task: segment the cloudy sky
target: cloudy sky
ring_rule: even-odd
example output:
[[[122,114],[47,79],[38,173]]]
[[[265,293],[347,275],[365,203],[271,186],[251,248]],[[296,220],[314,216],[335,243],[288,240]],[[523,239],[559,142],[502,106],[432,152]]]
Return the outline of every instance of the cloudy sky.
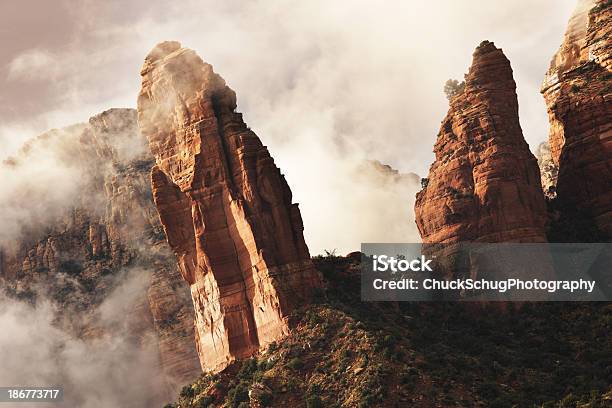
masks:
[[[324,248],[349,250],[361,241],[409,241],[417,239],[412,219],[413,192],[389,195],[375,187],[362,188],[355,181],[353,167],[365,159],[377,159],[402,171],[425,175],[432,160],[432,146],[448,104],[441,90],[447,78],[461,78],[468,68],[474,47],[486,38],[502,48],[510,60],[517,80],[522,129],[532,148],[547,137],[548,123],[539,87],[552,55],[558,47],[576,0],[516,0],[503,2],[486,0],[390,1],[198,1],[135,0],[131,1],[3,0],[0,4],[0,160],[13,152],[24,140],[46,130],[84,121],[90,116],[111,107],[134,107],[140,84],[139,70],[145,55],[158,41],[177,40],[198,52],[237,91],[239,108],[249,126],[260,136],[287,177],[304,214],[307,238],[317,253]],[[374,220],[353,235],[326,241],[330,227],[342,229],[364,223],[363,219]],[[392,226],[389,216],[407,221]]]

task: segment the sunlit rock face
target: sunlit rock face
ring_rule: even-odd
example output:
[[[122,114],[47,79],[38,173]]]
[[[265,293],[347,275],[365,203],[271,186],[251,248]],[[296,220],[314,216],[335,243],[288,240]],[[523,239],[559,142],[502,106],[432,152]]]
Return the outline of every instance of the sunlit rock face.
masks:
[[[0,282],[9,295],[20,299],[33,301],[47,299],[57,306],[57,326],[75,337],[87,341],[98,341],[107,337],[120,336],[130,341],[137,349],[150,351],[151,359],[156,360],[162,377],[150,390],[153,403],[160,403],[176,393],[184,383],[201,373],[194,341],[193,313],[188,288],[181,279],[173,254],[165,241],[161,224],[152,199],[150,181],[150,170],[154,162],[145,139],[138,133],[137,112],[133,109],[111,109],[93,117],[86,123],[48,132],[28,142],[20,152],[0,165],[1,174],[19,178],[12,191],[13,197],[3,197],[4,212],[9,207],[23,221],[10,236],[3,230],[0,242]],[[109,295],[126,280],[131,280],[133,273],[144,279],[128,297],[130,301],[110,317],[114,322],[110,326],[101,321],[99,306],[107,301]],[[53,156],[55,166],[65,170],[44,186],[28,177],[38,175],[36,162]],[[62,191],[61,196],[52,198],[45,192]],[[44,161],[43,171],[51,170]]]
[[[424,180],[422,190],[417,195],[415,207],[417,225],[423,241],[428,243],[472,241],[487,242],[546,242],[545,229],[546,211],[537,161],[524,140],[519,122],[516,88],[510,63],[501,50],[492,43],[485,40],[474,52],[472,65],[465,79],[465,87],[451,98],[449,111],[443,122],[434,147],[435,160],[430,169],[428,179]]]
[[[166,42],[155,47],[146,59],[142,71],[142,87],[138,101],[139,126],[147,138],[157,163],[152,172],[153,195],[169,243],[177,257],[182,276],[190,285],[195,312],[197,345],[202,367],[206,370],[219,370],[236,358],[249,356],[265,345],[288,334],[288,315],[297,306],[309,301],[320,284],[319,275],[313,266],[303,236],[303,224],[297,204],[292,204],[291,190],[261,140],[244,124],[241,114],[235,112],[236,96],[219,75],[193,51],[182,47],[177,42]]]
[[[541,175],[542,188],[545,195],[548,199],[554,199],[556,196],[556,186],[558,174],[558,166],[553,159],[551,151],[548,142],[541,142],[536,151],[536,155]]]
[[[542,91],[547,106],[550,123],[549,142],[553,161],[559,169],[556,189],[560,205],[570,211],[577,211],[590,217],[598,228],[608,237],[612,237],[612,75],[612,60],[610,56],[612,45],[612,4],[608,1],[581,0],[569,22],[562,45],[553,58],[543,84]]]

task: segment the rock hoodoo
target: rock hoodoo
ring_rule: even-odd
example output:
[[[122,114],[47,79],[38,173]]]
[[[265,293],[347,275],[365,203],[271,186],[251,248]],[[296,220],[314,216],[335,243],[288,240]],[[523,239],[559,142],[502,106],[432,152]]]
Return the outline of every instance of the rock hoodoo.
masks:
[[[142,87],[138,100],[139,125],[143,134],[147,136],[157,164],[152,171],[153,196],[169,243],[177,257],[182,276],[190,284],[196,319],[196,340],[202,366],[206,370],[218,370],[234,359],[249,356],[263,346],[288,334],[288,314],[298,305],[309,300],[320,285],[319,274],[313,266],[303,236],[303,225],[297,204],[292,204],[291,190],[261,140],[243,122],[241,114],[235,112],[236,96],[219,75],[192,50],[182,48],[178,42],[165,42],[155,47],[146,59],[142,71]]]
[[[428,179],[423,180],[423,190],[417,193],[415,208],[417,225],[424,242],[433,243],[470,241],[489,242],[546,242],[545,228],[546,210],[537,161],[524,140],[519,122],[516,86],[509,61],[500,49],[490,42],[484,41],[474,52],[472,65],[465,79],[465,87],[451,98],[449,111],[443,122],[434,147],[435,160],[430,169]]]
[[[580,0],[568,26],[563,43],[552,61],[544,81],[542,92],[547,105],[550,124],[549,142],[552,158],[559,169],[556,190],[560,205],[570,211],[588,215],[599,229],[608,236],[612,238],[612,103],[611,99],[612,83],[612,59],[610,53],[612,46],[612,2],[605,0]]]

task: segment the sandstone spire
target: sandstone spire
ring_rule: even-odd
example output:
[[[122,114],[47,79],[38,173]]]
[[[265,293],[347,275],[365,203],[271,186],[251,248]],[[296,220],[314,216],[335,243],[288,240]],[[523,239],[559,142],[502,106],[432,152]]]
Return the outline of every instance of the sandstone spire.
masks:
[[[546,210],[537,162],[524,139],[519,122],[516,88],[509,61],[493,43],[485,41],[474,52],[472,65],[465,79],[465,88],[451,98],[450,109],[443,122],[434,147],[435,161],[430,168],[428,180],[424,182],[424,189],[417,194],[415,208],[417,225],[424,242],[430,243],[471,241],[490,242],[546,242],[545,229]]]
[[[589,216],[603,233],[612,238],[612,101],[611,97],[612,81],[612,60],[609,55],[612,47],[612,5],[609,1],[580,0],[574,14],[570,20],[563,43],[552,61],[544,81],[542,92],[547,105],[550,124],[549,141],[553,160],[559,168],[556,190],[559,202],[567,210]]]
[[[234,359],[249,356],[265,345],[288,333],[287,315],[296,307],[309,300],[320,285],[319,273],[313,267],[303,236],[303,225],[297,204],[292,204],[291,190],[261,140],[244,124],[241,114],[235,112],[236,96],[219,75],[192,50],[182,48],[178,42],[165,42],[156,46],[146,58],[142,71],[142,87],[138,100],[139,126],[148,139],[157,164],[152,171],[153,196],[169,243],[177,257],[183,278],[190,284],[196,319],[196,341],[202,367],[206,370],[218,370]]]

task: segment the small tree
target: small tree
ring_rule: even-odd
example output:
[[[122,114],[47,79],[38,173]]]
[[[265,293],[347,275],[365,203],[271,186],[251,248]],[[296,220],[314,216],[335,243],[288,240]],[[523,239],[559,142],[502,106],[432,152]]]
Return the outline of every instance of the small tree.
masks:
[[[454,79],[450,79],[446,81],[444,88],[444,92],[446,96],[449,101],[456,95],[462,92],[465,87],[465,82],[460,83],[456,80]]]

